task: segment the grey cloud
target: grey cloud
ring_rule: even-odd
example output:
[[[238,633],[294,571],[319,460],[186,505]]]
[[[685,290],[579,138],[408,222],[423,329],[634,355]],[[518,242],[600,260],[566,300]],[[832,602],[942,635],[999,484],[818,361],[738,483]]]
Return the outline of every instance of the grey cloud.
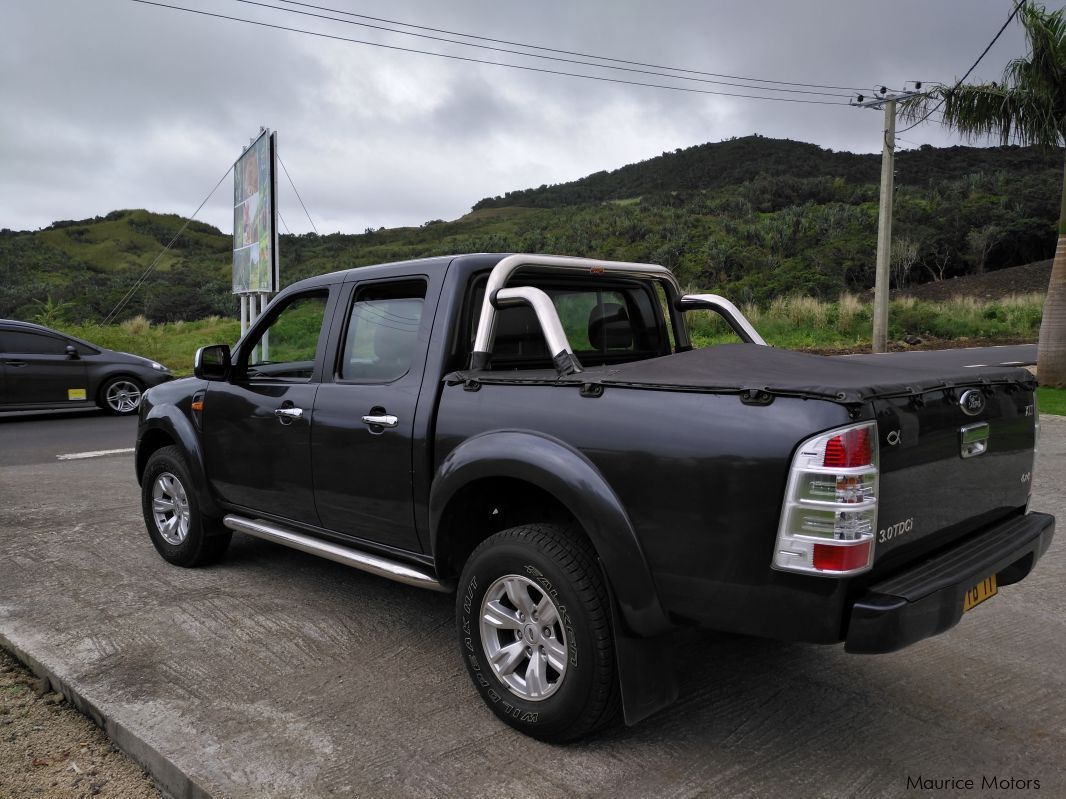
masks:
[[[7,6],[0,36],[0,227],[29,228],[132,206],[188,214],[261,124],[279,130],[282,156],[322,230],[360,231],[367,226],[417,225],[431,218],[456,218],[483,196],[572,179],[679,148],[751,133],[810,141],[835,149],[880,150],[880,113],[849,108],[760,101],[651,89],[443,60],[269,30],[116,0],[46,0]],[[741,75],[862,87],[911,79],[949,80],[962,74],[1010,12],[1003,0],[970,0],[961,14],[958,2],[914,0],[728,3],[684,0],[653,4],[628,0],[540,0],[536,5],[465,0],[442,3],[332,0],[320,3],[415,23],[651,63]],[[649,82],[665,80],[397,37],[250,7],[227,0],[174,0],[178,4],[372,40],[511,63]],[[1022,52],[1020,31],[1013,25],[974,76],[994,79],[1007,59]],[[202,217],[226,231],[231,225],[228,184],[207,205]],[[280,179],[283,215],[296,232],[310,229],[283,174]],[[957,143],[958,139],[931,124],[906,133],[902,145]],[[702,89],[745,92],[740,88],[689,83]]]

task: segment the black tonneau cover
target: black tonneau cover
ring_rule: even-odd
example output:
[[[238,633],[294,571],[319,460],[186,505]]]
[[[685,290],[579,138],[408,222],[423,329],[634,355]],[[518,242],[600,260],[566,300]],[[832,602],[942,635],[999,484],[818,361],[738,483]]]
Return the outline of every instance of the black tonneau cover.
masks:
[[[809,354],[752,344],[725,344],[620,365],[589,368],[579,373],[563,377],[546,370],[524,371],[467,371],[450,375],[449,379],[487,383],[523,383],[606,386],[714,393],[764,394],[826,400],[845,405],[858,405],[874,398],[918,395],[959,385],[1016,385],[1032,390],[1037,382],[1027,370],[1015,367],[986,368],[945,374],[933,367],[913,365],[899,366],[897,361],[875,364],[843,358]]]

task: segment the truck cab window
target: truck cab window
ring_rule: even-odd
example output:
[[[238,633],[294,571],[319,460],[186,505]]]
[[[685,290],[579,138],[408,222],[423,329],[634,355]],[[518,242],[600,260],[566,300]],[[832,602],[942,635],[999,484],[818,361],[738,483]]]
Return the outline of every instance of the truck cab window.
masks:
[[[339,380],[365,382],[390,382],[404,376],[410,370],[422,317],[426,287],[423,281],[406,281],[402,283],[372,285],[358,290],[349,315],[338,371]]]

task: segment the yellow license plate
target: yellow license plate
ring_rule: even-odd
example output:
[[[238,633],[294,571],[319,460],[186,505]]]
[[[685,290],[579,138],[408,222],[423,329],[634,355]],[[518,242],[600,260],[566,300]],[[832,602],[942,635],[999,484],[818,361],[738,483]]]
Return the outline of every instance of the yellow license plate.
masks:
[[[991,575],[966,592],[964,600],[964,612],[968,611],[997,594],[997,588],[996,575]]]

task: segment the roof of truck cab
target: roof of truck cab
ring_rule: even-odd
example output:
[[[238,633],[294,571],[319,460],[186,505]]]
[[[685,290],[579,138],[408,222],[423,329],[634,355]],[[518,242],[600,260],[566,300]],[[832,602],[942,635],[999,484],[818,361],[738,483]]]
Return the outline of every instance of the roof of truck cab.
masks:
[[[443,270],[453,263],[464,267],[466,271],[490,268],[510,253],[477,253],[440,256],[356,267],[306,278],[286,287],[286,291],[294,289],[299,290],[345,282],[351,282],[382,277],[398,276],[430,270]]]

